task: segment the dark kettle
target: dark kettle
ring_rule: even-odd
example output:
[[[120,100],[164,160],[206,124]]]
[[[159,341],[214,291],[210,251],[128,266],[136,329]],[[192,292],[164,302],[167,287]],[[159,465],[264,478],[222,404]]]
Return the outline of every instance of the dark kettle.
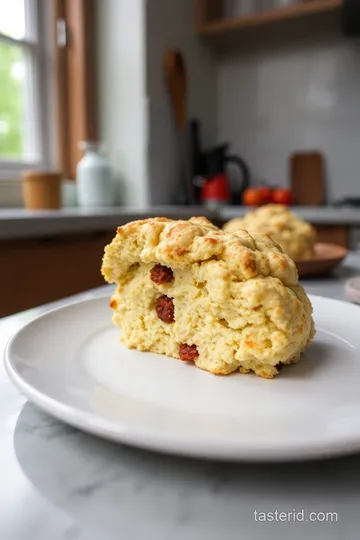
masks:
[[[226,174],[230,192],[230,204],[241,204],[242,196],[244,192],[250,185],[250,171],[248,165],[241,157],[227,153],[229,145],[227,144],[222,144],[211,149],[211,150],[204,153],[204,164],[205,172],[204,176],[209,180],[221,174]]]

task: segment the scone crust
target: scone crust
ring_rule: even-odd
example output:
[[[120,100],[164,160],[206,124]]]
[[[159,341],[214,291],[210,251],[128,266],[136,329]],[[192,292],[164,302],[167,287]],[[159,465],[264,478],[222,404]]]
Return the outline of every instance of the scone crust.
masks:
[[[175,221],[164,218],[153,218],[130,223],[119,228],[113,242],[105,248],[102,269],[105,280],[118,286],[111,300],[114,322],[122,331],[122,341],[129,348],[155,352],[179,358],[179,344],[196,345],[200,354],[193,362],[200,368],[222,376],[239,369],[242,373],[254,372],[263,378],[273,378],[278,372],[278,363],[287,364],[298,361],[301,354],[314,335],[311,304],[299,282],[295,264],[268,235],[257,233],[251,235],[244,230],[228,233],[218,229],[205,218],[193,218],[188,221]],[[172,300],[174,307],[174,322],[168,324],[158,318],[155,308],[156,300],[164,295]],[[152,269],[157,264],[170,268],[173,274],[173,281],[161,284],[154,283],[150,278]]]
[[[226,232],[234,232],[240,229],[247,229],[251,234],[261,232],[270,235],[274,241],[280,245],[285,253],[295,260],[311,259],[314,255],[314,248],[316,240],[316,233],[312,225],[301,219],[292,213],[287,206],[269,204],[250,212],[244,218],[234,218],[224,225],[223,230]]]
[[[111,244],[106,247],[102,267],[102,274],[109,283],[116,283],[124,277],[132,265],[140,262],[145,263],[158,263],[173,268],[184,268],[192,264],[213,260],[223,261],[234,277],[245,281],[260,276],[277,278],[282,281],[284,285],[292,286],[297,284],[298,276],[296,265],[267,234],[259,233],[250,234],[244,230],[238,230],[233,234],[220,230],[204,217],[194,217],[187,221],[166,219],[157,217],[131,222],[117,229],[117,233]],[[118,257],[121,250],[121,258]]]

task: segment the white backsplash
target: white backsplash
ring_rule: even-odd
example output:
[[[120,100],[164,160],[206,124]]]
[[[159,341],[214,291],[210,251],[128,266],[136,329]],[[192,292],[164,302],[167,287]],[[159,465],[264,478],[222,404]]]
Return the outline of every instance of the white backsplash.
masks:
[[[247,46],[243,45],[225,52],[218,61],[217,97],[218,101],[217,115],[218,141],[231,141],[233,151],[244,157],[256,178],[282,185],[288,184],[287,163],[289,155],[294,151],[315,149],[323,152],[326,160],[328,201],[354,194],[360,195],[360,40],[345,39],[333,23],[326,24],[322,30],[318,21],[317,38],[303,39],[299,44],[297,38],[301,34],[300,27],[295,28],[295,37],[281,41],[281,28],[274,27],[276,41],[272,42],[270,31],[264,38],[261,32],[257,31],[257,42]],[[304,20],[303,33],[308,30]]]

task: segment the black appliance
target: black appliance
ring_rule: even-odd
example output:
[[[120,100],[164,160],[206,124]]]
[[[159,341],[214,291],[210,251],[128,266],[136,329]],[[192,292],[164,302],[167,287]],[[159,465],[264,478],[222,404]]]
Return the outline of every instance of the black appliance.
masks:
[[[190,123],[190,146],[193,178],[199,177],[206,178],[211,178],[226,171],[231,194],[231,204],[241,204],[242,194],[250,185],[251,174],[248,164],[241,157],[228,153],[229,144],[221,144],[206,150],[202,150],[201,141],[200,125],[199,121],[194,119]],[[201,202],[201,188],[196,186],[196,196],[197,202]]]
[[[342,26],[344,34],[348,36],[360,36],[360,0],[343,0],[342,15],[341,13],[342,22]]]

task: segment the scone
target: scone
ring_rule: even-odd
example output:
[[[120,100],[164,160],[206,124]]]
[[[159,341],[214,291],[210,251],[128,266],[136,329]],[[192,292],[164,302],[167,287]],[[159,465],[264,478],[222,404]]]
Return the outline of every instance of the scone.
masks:
[[[155,218],[129,223],[119,228],[115,237],[105,250],[101,272],[107,281],[118,286],[112,298],[113,322],[122,330],[122,341],[127,347],[158,353],[192,362],[200,368],[222,376],[238,370],[245,374],[252,371],[257,375],[266,378],[274,377],[282,364],[296,362],[314,335],[311,304],[298,280],[296,266],[267,235],[256,233],[252,235],[242,229],[234,234],[223,232],[204,218],[193,218],[188,221],[175,221],[164,218]]]
[[[250,212],[243,218],[235,218],[224,225],[224,231],[229,232],[233,232],[239,229],[245,229],[252,233],[259,232],[268,234],[280,245],[285,253],[295,260],[299,260],[308,259],[314,257],[314,249],[316,238],[316,234],[314,228],[308,223],[295,216],[286,206],[273,204],[269,204],[261,207],[254,211]]]

